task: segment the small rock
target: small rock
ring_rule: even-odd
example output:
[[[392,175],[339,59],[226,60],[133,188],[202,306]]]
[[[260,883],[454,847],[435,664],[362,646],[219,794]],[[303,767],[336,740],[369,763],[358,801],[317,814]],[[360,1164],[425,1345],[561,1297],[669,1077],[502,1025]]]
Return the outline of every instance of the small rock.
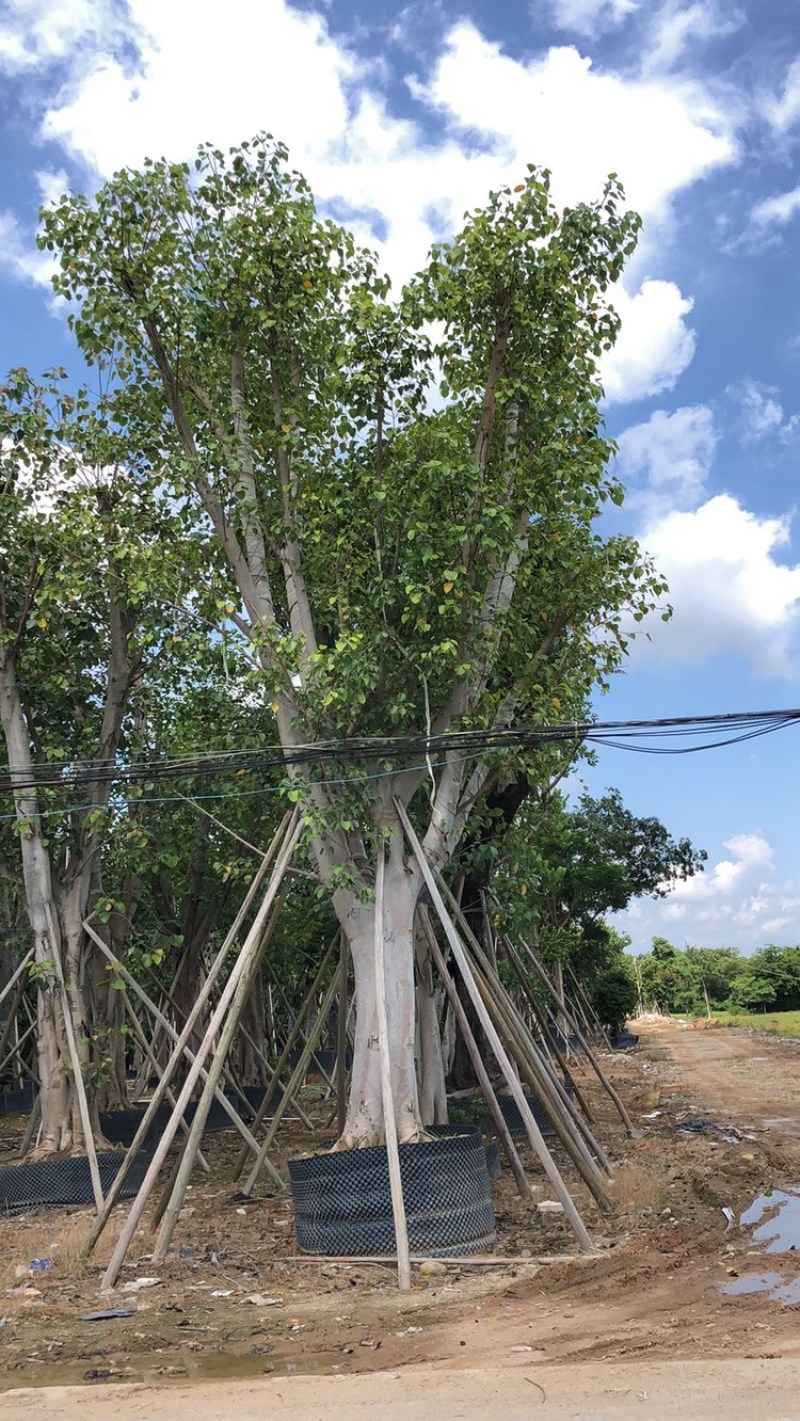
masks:
[[[267,1307],[281,1305],[282,1300],[277,1298],[266,1296],[260,1293],[254,1293],[245,1297],[244,1301],[258,1307]]]
[[[444,1274],[447,1270],[446,1264],[436,1259],[426,1259],[420,1265],[420,1272],[424,1275]]]
[[[666,1219],[672,1217],[672,1209],[668,1206],[661,1211],[661,1217]]]

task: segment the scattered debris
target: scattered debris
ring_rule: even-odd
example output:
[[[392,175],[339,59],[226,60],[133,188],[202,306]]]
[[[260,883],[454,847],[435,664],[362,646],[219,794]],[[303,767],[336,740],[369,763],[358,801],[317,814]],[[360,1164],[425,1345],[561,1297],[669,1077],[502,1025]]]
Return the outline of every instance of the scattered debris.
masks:
[[[111,1320],[121,1318],[128,1318],[136,1315],[136,1309],[128,1308],[113,1308],[80,1315],[78,1320],[85,1322],[91,1322]]]
[[[157,1286],[161,1284],[161,1279],[156,1277],[141,1277],[130,1281],[122,1285],[121,1291],[125,1293],[134,1293]]]

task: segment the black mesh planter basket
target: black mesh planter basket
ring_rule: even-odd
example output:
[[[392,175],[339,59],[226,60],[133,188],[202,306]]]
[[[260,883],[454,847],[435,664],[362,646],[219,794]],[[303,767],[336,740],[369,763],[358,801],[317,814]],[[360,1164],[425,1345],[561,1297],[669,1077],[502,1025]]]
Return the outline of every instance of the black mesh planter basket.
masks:
[[[33,1106],[36,1093],[34,1085],[30,1082],[20,1088],[0,1093],[0,1114],[29,1113]]]
[[[460,1256],[491,1250],[496,1242],[494,1213],[484,1145],[478,1132],[448,1135],[425,1143],[399,1145],[400,1168],[406,1212],[410,1251],[414,1254]],[[296,1213],[296,1237],[301,1250],[310,1254],[359,1255],[392,1254],[396,1249],[386,1146],[376,1146],[287,1161]]]
[[[526,1136],[527,1132],[519,1109],[512,1095],[501,1095],[497,1097],[501,1112],[512,1136]],[[556,1133],[540,1099],[530,1092],[526,1092],[525,1097],[534,1118],[543,1136],[551,1137]],[[488,1130],[495,1128],[491,1115],[487,1115],[483,1122],[483,1127]],[[567,1093],[572,1097],[574,1093],[573,1087],[567,1087]]]
[[[638,1034],[632,1033],[626,1029],[620,1032],[614,1033],[611,1038],[611,1045],[614,1050],[619,1051],[630,1050],[638,1044],[639,1038]]]
[[[0,1214],[13,1214],[37,1207],[62,1207],[72,1205],[94,1205],[94,1199],[88,1159],[84,1157],[50,1159],[0,1169]],[[132,1198],[138,1192],[151,1157],[148,1151],[141,1150],[137,1155],[120,1191],[120,1199]],[[113,1182],[125,1156],[122,1152],[98,1154],[97,1158],[102,1191],[105,1196]]]

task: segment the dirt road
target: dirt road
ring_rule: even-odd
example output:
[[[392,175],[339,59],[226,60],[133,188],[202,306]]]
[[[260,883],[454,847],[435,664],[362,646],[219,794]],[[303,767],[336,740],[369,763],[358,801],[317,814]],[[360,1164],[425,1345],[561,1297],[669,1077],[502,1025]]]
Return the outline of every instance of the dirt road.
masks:
[[[506,1369],[391,1372],[355,1377],[317,1378],[305,1377],[189,1388],[103,1387],[90,1393],[87,1388],[53,1389],[9,1395],[0,1414],[31,1421],[158,1421],[314,1421],[429,1421],[432,1414],[444,1421],[533,1421],[541,1414],[543,1421],[752,1421],[796,1421],[800,1414],[800,1364],[792,1360],[747,1362],[630,1364],[615,1370],[597,1364]]]
[[[586,1079],[602,1137],[616,1162],[614,1217],[590,1216],[601,1257],[540,1267],[520,1254],[573,1250],[569,1236],[516,1197],[510,1180],[501,1181],[496,1202],[502,1247],[512,1258],[498,1270],[461,1269],[416,1281],[411,1295],[396,1293],[390,1268],[338,1264],[322,1267],[276,1259],[276,1237],[287,1243],[285,1204],[264,1199],[262,1211],[240,1218],[215,1191],[195,1195],[196,1211],[178,1242],[192,1244],[204,1232],[218,1250],[199,1262],[176,1259],[158,1289],[142,1296],[130,1322],[82,1325],[78,1314],[97,1306],[96,1270],[59,1280],[57,1268],[35,1298],[7,1298],[0,1347],[6,1391],[0,1394],[0,1417],[57,1418],[97,1421],[110,1415],[158,1421],[224,1417],[338,1421],[370,1412],[415,1421],[437,1408],[442,1418],[546,1417],[597,1418],[789,1418],[800,1421],[800,1253],[763,1254],[771,1244],[737,1222],[754,1200],[776,1189],[764,1205],[767,1221],[800,1182],[800,1046],[742,1030],[696,1030],[673,1023],[644,1024],[637,1052],[608,1062],[614,1081],[645,1133],[627,1141],[606,1098]],[[13,1256],[36,1257],[52,1224],[38,1219],[0,1222],[0,1245]],[[263,1311],[247,1303],[255,1286],[278,1301]],[[224,1213],[226,1252],[216,1240]],[[57,1386],[89,1378],[92,1387]],[[147,1273],[146,1254],[134,1266]],[[800,1197],[796,1225],[800,1251]]]

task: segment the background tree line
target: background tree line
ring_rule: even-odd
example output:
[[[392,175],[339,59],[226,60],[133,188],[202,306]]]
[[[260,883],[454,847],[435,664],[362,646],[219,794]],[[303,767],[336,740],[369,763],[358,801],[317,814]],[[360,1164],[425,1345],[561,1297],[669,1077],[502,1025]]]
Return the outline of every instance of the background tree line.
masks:
[[[700,1014],[716,1010],[769,1011],[800,1011],[800,946],[767,945],[745,958],[734,947],[710,948],[691,946],[679,951],[663,937],[653,937],[651,953],[625,959],[635,984],[638,1003],[645,1010],[655,1009],[665,1013]]]

